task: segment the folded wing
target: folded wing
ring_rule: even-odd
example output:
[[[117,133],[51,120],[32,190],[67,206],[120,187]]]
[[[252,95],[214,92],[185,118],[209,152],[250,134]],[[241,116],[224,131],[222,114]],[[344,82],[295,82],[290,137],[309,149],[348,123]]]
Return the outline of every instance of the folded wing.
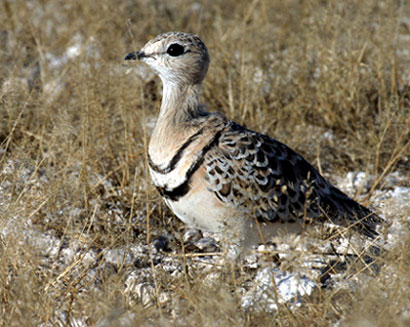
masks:
[[[377,234],[375,230],[376,225],[381,222],[380,218],[368,209],[359,204],[325,180],[303,157],[285,145],[273,139],[263,135],[246,129],[236,123],[230,122],[222,133],[217,146],[210,151],[205,158],[208,186],[222,202],[229,204],[234,208],[240,208],[260,221],[267,222],[296,222],[302,219],[306,222],[329,220],[338,225],[351,226],[368,236],[373,237]]]

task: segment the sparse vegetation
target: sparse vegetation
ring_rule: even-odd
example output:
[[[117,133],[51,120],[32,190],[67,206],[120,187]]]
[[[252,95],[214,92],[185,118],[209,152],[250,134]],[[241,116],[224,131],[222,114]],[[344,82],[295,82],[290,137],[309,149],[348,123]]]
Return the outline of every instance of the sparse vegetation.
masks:
[[[0,7],[0,326],[408,326],[410,322],[410,242],[408,201],[381,195],[409,186],[410,96],[410,4],[405,1],[384,0],[346,1],[207,1],[203,3],[188,0],[168,1],[19,1],[3,0]],[[386,217],[391,246],[382,254],[379,274],[355,274],[356,282],[352,287],[333,286],[316,292],[298,307],[281,306],[273,313],[241,310],[239,290],[253,274],[235,266],[223,268],[195,262],[182,238],[185,226],[172,216],[151,184],[146,165],[146,146],[161,99],[161,83],[145,66],[126,63],[121,59],[127,52],[138,49],[156,34],[172,30],[198,33],[207,44],[211,57],[211,66],[204,84],[202,100],[213,111],[224,111],[235,120],[284,142],[302,154],[335,183],[352,171],[365,171],[372,183],[358,187],[352,195],[369,205],[374,203]],[[168,235],[170,246],[160,244],[162,235]],[[176,261],[183,270],[167,271]]]

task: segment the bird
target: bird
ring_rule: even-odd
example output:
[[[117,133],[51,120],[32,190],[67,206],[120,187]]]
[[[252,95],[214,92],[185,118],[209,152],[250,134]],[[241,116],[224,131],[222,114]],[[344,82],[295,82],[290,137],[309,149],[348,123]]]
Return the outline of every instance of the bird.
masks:
[[[167,205],[178,218],[188,226],[222,235],[224,239],[242,248],[258,240],[284,233],[299,233],[308,225],[328,222],[353,229],[372,239],[378,235],[376,228],[384,220],[375,213],[354,200],[330,183],[306,160],[298,153],[276,139],[249,129],[233,121],[222,112],[208,112],[200,102],[201,86],[209,67],[210,59],[207,47],[197,35],[183,32],[169,32],[158,35],[146,43],[141,50],[128,53],[123,59],[144,61],[160,78],[163,85],[162,101],[158,118],[152,133],[147,152],[149,170],[154,184]]]

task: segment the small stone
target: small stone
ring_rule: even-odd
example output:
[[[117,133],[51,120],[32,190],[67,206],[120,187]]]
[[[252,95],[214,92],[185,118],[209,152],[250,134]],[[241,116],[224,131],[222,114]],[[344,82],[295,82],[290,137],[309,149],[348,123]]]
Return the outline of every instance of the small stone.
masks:
[[[214,240],[215,239],[213,239],[209,237],[204,237],[206,238],[202,238],[194,243],[195,246],[199,249],[204,252],[216,252],[217,250],[217,246]]]
[[[155,239],[152,243],[158,252],[159,251],[169,252],[171,251],[169,247],[169,241],[167,237],[165,236],[159,236],[159,237]]]
[[[188,244],[186,243],[192,244],[199,240],[202,236],[201,232],[197,229],[191,229],[186,232],[185,232],[183,236],[183,240],[184,244]]]

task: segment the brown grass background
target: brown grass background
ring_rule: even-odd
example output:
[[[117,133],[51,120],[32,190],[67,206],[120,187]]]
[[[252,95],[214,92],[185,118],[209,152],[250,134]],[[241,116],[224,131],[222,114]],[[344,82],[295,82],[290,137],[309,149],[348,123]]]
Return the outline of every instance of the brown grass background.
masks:
[[[386,187],[385,177],[393,171],[403,177],[401,187],[409,184],[410,80],[410,4],[406,1],[320,1],[221,0],[200,2],[187,0],[169,1],[87,1],[21,1],[1,0],[0,9],[0,227],[13,231],[0,236],[0,326],[80,326],[79,321],[88,326],[238,326],[406,326],[410,325],[409,232],[386,256],[386,269],[359,288],[324,290],[293,312],[282,307],[276,314],[241,312],[234,292],[235,280],[229,273],[220,278],[219,287],[203,287],[201,273],[175,278],[154,271],[157,287],[173,291],[172,307],[159,301],[150,306],[130,300],[124,290],[122,266],[101,277],[98,285],[83,278],[91,267],[81,255],[67,267],[59,266],[59,256],[64,255],[64,244],[74,240],[86,248],[99,250],[149,243],[155,236],[183,228],[162,203],[149,179],[145,158],[147,142],[161,99],[161,83],[147,68],[123,62],[124,55],[141,47],[156,34],[172,30],[197,33],[207,45],[211,56],[211,66],[203,88],[203,101],[211,111],[224,111],[232,118],[248,127],[273,136],[298,151],[333,181],[351,171],[364,171],[373,177],[373,184],[362,194],[369,205],[373,193]],[[32,233],[44,233],[62,241],[47,258],[28,239]],[[405,221],[410,211],[405,205],[388,219]],[[179,305],[177,318],[172,312]]]

